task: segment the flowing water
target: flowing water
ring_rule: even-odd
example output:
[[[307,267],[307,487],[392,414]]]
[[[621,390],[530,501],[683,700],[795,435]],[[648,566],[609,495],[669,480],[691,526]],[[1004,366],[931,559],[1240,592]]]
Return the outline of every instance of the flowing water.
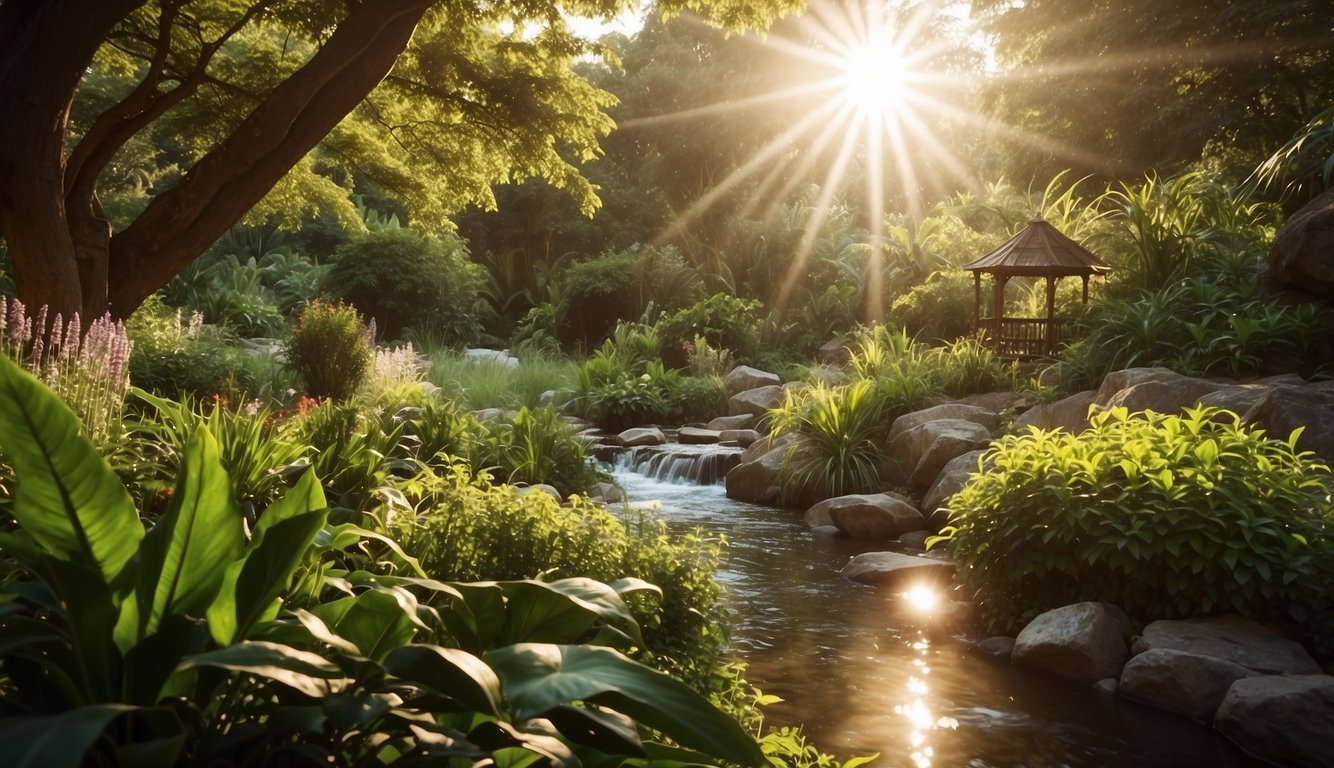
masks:
[[[883,592],[844,580],[839,571],[852,555],[885,547],[875,544],[809,534],[799,513],[728,500],[721,484],[692,484],[688,459],[655,459],[653,451],[624,456],[613,471],[633,504],[659,504],[662,516],[678,529],[696,528],[728,539],[728,556],[718,578],[727,587],[735,652],[749,664],[748,681],[785,702],[765,708],[769,725],[802,725],[814,744],[843,758],[880,752],[876,766],[1055,767],[1148,766],[1246,768],[1260,765],[1200,724],[991,659],[953,638],[929,633]],[[722,450],[670,445],[668,451],[698,456]]]

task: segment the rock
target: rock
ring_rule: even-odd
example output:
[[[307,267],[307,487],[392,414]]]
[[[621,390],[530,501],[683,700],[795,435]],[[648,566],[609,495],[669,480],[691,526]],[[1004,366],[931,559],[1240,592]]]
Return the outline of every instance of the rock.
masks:
[[[503,419],[505,416],[505,410],[498,408],[487,408],[472,411],[471,413],[478,422],[489,422]]]
[[[835,537],[840,535],[840,531],[836,526],[830,525],[819,525],[811,528],[809,531],[812,535],[826,537]]]
[[[749,414],[756,418],[763,417],[770,410],[782,405],[786,396],[785,391],[781,385],[771,385],[742,391],[730,397],[728,404],[729,415]]]
[[[1277,385],[1271,388],[1248,410],[1242,415],[1245,422],[1262,425],[1270,436],[1285,440],[1297,427],[1305,427],[1297,442],[1297,449],[1314,452],[1325,463],[1334,463],[1334,391],[1316,386]]]
[[[758,441],[741,454],[741,463],[728,472],[725,480],[727,497],[734,499],[759,503],[774,503],[780,494],[779,476],[795,437],[784,436],[788,439]],[[757,458],[746,459],[758,447]],[[768,445],[768,450],[761,450]]]
[[[1294,676],[1260,676],[1237,680],[1228,691],[1215,716],[1215,728],[1244,749],[1274,763],[1303,766],[1328,766],[1334,753],[1334,677],[1327,675],[1298,675]]]
[[[1220,383],[1178,375],[1172,378],[1166,377],[1136,384],[1121,390],[1111,396],[1107,403],[1107,407],[1123,407],[1132,412],[1147,411],[1169,414],[1179,414],[1183,408],[1195,406],[1203,398],[1227,386]]]
[[[921,509],[929,530],[938,531],[948,523],[948,515],[947,504],[950,498],[965,486],[972,474],[979,471],[978,462],[984,451],[974,450],[960,455],[950,460],[943,468],[923,498]]]
[[[728,429],[719,432],[719,442],[725,442],[734,443],[745,449],[763,438],[760,433],[752,429]]]
[[[859,583],[894,589],[904,589],[921,582],[946,586],[953,577],[955,566],[952,562],[936,559],[891,552],[870,552],[854,556],[841,571],[844,577]]]
[[[851,360],[851,353],[849,348],[850,340],[846,337],[836,337],[822,345],[815,353],[815,359],[822,364],[837,366],[847,365]]]
[[[932,531],[925,530],[919,530],[909,531],[899,535],[894,541],[902,546],[917,550],[925,550],[925,540],[932,535]]]
[[[728,373],[724,380],[725,389],[729,397],[734,396],[741,392],[758,388],[781,385],[781,380],[777,375],[747,366],[738,366]]]
[[[1268,279],[1278,287],[1292,290],[1327,300],[1334,300],[1334,188],[1314,198],[1288,219],[1278,232],[1268,257]]]
[[[1239,416],[1244,415],[1262,399],[1270,389],[1270,385],[1258,384],[1248,384],[1225,387],[1208,394],[1199,399],[1199,405],[1224,409],[1235,413]]]
[[[557,397],[557,392],[554,390],[546,390],[540,394],[537,400],[537,405],[540,407],[547,407],[555,404]]]
[[[620,488],[611,483],[603,482],[597,482],[589,495],[590,500],[599,501],[609,504],[622,502],[624,498]]]
[[[1114,678],[1106,678],[1093,684],[1093,688],[1097,693],[1108,696],[1112,696],[1116,694],[1119,686],[1118,681]]]
[[[1106,375],[1095,395],[1095,402],[1102,407],[1106,407],[1114,395],[1124,390],[1144,383],[1182,378],[1182,375],[1170,369],[1162,367],[1149,367],[1147,368],[1130,368],[1112,372]]]
[[[521,495],[527,495],[533,493],[544,493],[550,496],[559,503],[563,503],[564,498],[560,491],[553,486],[546,484],[534,484],[536,485],[518,486],[515,487],[515,491]]]
[[[1091,685],[1104,678],[1118,676],[1129,655],[1116,619],[1104,604],[1093,602],[1083,602],[1054,609],[1039,615],[1022,630],[1016,639],[1013,662],[1020,665],[1041,669],[1082,684]]]
[[[995,414],[1008,410],[1019,412],[1029,410],[1034,404],[1034,399],[1032,393],[1022,392],[993,392],[989,393],[975,394],[951,399],[946,402],[977,407]]]
[[[899,497],[883,494],[852,494],[824,500],[811,507],[805,517],[807,524],[811,526],[830,524],[837,526],[842,533],[850,538],[872,540],[889,540],[909,531],[922,530],[926,523],[918,510]]]
[[[706,428],[712,430],[724,431],[738,429],[748,429],[754,424],[756,417],[749,413],[745,413],[732,416],[722,416],[714,418],[707,424]]]
[[[985,428],[989,434],[994,434],[999,424],[999,418],[996,412],[963,403],[952,402],[905,414],[895,419],[890,428],[887,440],[891,443],[904,433],[929,422],[944,420],[960,420],[972,422]]]
[[[742,463],[756,460],[773,450],[782,447],[788,447],[800,440],[799,436],[794,433],[787,433],[777,437],[772,436],[758,441],[747,447],[742,453],[740,459]]]
[[[1159,708],[1185,715],[1204,722],[1211,719],[1234,681],[1257,674],[1245,667],[1223,659],[1163,648],[1159,648],[1136,655],[1123,668],[1120,680],[1120,692],[1125,696]]]
[[[1015,419],[1012,431],[1019,434],[1027,433],[1029,427],[1036,427],[1043,430],[1060,429],[1075,435],[1081,433],[1089,427],[1088,417],[1090,407],[1096,404],[1096,391],[1085,391],[1046,405],[1038,405],[1026,411]]]
[[[519,361],[509,354],[508,350],[474,349],[464,349],[464,357],[468,362],[498,365],[510,369],[518,369]]]
[[[1137,654],[1156,649],[1169,649],[1227,660],[1257,672],[1269,674],[1311,674],[1321,672],[1320,667],[1300,645],[1253,621],[1230,614],[1206,619],[1162,620],[1150,623],[1131,649]]]
[[[712,444],[721,441],[721,432],[713,430],[690,427],[683,427],[678,430],[677,437],[678,442],[685,444]]]
[[[656,427],[639,427],[625,430],[616,437],[623,447],[635,447],[661,445],[666,443],[667,439],[662,430]]]
[[[793,393],[801,392],[803,390],[809,389],[813,387],[811,383],[804,381],[791,381],[782,385],[782,388],[785,394],[785,398]]]
[[[900,433],[890,444],[888,452],[889,461],[885,463],[886,477],[892,485],[905,485],[917,488],[929,488],[950,461],[965,453],[987,447],[991,441],[991,432],[975,422],[959,419],[942,419],[922,423]]]
[[[816,365],[807,370],[807,377],[812,383],[821,384],[830,388],[839,386],[847,382],[848,376],[843,369],[829,365]]]
[[[977,648],[984,653],[994,657],[1006,660],[1010,659],[1012,655],[1015,643],[1015,638],[1006,636],[994,636],[985,639],[977,644]]]

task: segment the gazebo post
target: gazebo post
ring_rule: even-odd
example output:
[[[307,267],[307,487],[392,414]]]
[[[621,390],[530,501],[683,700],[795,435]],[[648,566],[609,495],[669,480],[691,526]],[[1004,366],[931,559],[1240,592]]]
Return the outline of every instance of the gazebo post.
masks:
[[[1046,312],[1045,341],[1045,353],[1049,356],[1053,353],[1056,342],[1054,308],[1055,310],[1056,279],[1049,273],[1046,277]]]
[[[1089,295],[1090,275],[1085,274],[1081,275],[1082,283],[1082,303],[1086,305],[1089,300]]]
[[[1009,277],[998,273],[994,273],[995,282],[994,289],[994,314],[993,321],[994,325],[993,344],[998,353],[1002,351],[1002,334],[1004,303],[1004,290]]]
[[[981,275],[980,271],[974,271],[974,284],[975,290],[974,313],[974,327],[977,331],[981,329],[980,305],[982,300]]]

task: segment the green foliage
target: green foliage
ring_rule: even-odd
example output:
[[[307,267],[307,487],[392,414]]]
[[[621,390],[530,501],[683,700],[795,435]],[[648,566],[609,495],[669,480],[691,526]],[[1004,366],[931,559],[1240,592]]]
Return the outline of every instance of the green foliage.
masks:
[[[657,331],[651,327],[623,323],[617,326],[613,339],[609,339],[577,369],[572,406],[578,414],[609,430],[618,431],[628,427],[664,421],[671,411],[675,394],[681,386],[682,376],[676,371],[667,369],[659,357],[661,345]]]
[[[365,327],[357,310],[350,306],[316,301],[303,312],[287,346],[287,362],[303,380],[307,394],[317,398],[345,399],[355,393],[370,369],[372,353]]]
[[[574,366],[566,359],[548,354],[520,352],[518,367],[513,367],[492,361],[471,359],[452,351],[438,350],[430,356],[431,364],[428,379],[441,388],[441,395],[470,410],[490,408],[514,409],[539,406],[542,395],[548,391],[560,392],[570,387],[574,380]]]
[[[480,434],[475,442],[472,457],[472,467],[497,476],[507,483],[550,484],[564,494],[587,492],[598,479],[598,474],[592,466],[586,443],[579,437],[575,429],[563,420],[559,412],[551,408],[528,409],[524,407],[512,416],[487,421],[480,424]]]
[[[972,334],[975,299],[974,282],[971,274],[961,271],[935,272],[923,282],[913,287],[895,300],[888,315],[889,319],[912,335],[924,339],[948,341]]]
[[[639,733],[660,733],[688,751],[671,754],[691,764],[760,764],[764,755],[740,725],[683,684],[637,663],[616,650],[640,642],[642,635],[626,603],[659,590],[635,578],[608,585],[585,579],[449,585],[429,578],[390,538],[352,525],[329,526],[319,483],[311,472],[260,516],[249,533],[231,498],[216,442],[202,427],[189,440],[171,503],[153,528],[145,533],[128,494],[78,430],[76,418],[56,397],[6,359],[0,359],[0,444],[20,478],[11,512],[21,528],[5,534],[5,549],[17,558],[24,578],[3,587],[1,703],[13,716],[0,723],[0,736],[19,765],[256,764],[349,761],[370,766],[427,760],[444,764],[513,761],[522,765],[615,764],[665,750]],[[412,576],[382,570],[397,565]]]
[[[688,345],[698,346],[696,339],[703,338],[711,347],[732,352],[739,359],[749,359],[756,349],[761,321],[761,302],[752,299],[748,300],[723,293],[718,293],[676,312],[658,324],[667,361],[678,368],[689,363]]]
[[[1334,107],[1330,107],[1312,117],[1293,137],[1256,168],[1250,182],[1269,191],[1281,187],[1280,196],[1293,210],[1314,199],[1334,184]]]
[[[947,395],[957,397],[1001,391],[1012,391],[1018,383],[1018,363],[1003,361],[991,347],[975,337],[964,337],[943,346],[930,349],[925,355],[924,365],[933,369],[934,386]]]
[[[545,493],[518,495],[509,486],[496,487],[473,478],[465,466],[429,468],[399,486],[409,508],[388,507],[378,515],[387,521],[387,528],[435,577],[446,579],[513,579],[544,574],[546,578],[578,574],[609,582],[629,575],[662,587],[661,603],[639,596],[628,603],[645,630],[644,638],[654,664],[699,684],[707,680],[727,637],[718,600],[721,589],[712,577],[720,558],[720,544],[693,535],[669,536],[664,522],[645,513],[634,513],[624,520],[576,495],[563,507]]]
[[[879,490],[881,485],[878,470],[881,455],[872,438],[883,425],[882,412],[883,404],[872,381],[861,379],[843,388],[831,389],[818,385],[797,390],[773,416],[773,434],[798,433],[802,439],[788,450],[780,484],[787,502],[811,502],[842,495]]]
[[[368,317],[374,318],[380,331],[389,338],[396,338],[408,328],[429,329],[447,344],[468,344],[476,341],[480,331],[477,303],[482,281],[482,268],[469,261],[465,244],[455,237],[427,238],[409,229],[386,229],[367,234],[338,248],[335,261],[324,285],[329,293],[350,303]]]
[[[721,375],[695,376],[680,376],[674,380],[669,397],[671,404],[671,415],[681,423],[706,422],[727,411],[728,398],[724,381]]]
[[[376,415],[354,402],[334,402],[316,405],[296,417],[292,426],[292,437],[313,448],[312,465],[333,505],[344,514],[351,514],[371,503],[376,489],[387,485],[396,472],[409,476],[416,468],[400,451],[401,439],[408,428],[408,420],[389,414]],[[432,425],[426,429],[438,439],[430,445],[439,450],[455,449],[456,426],[450,423]],[[452,421],[453,413],[425,409],[422,417],[435,417],[442,421]]]
[[[610,336],[618,323],[637,319],[651,307],[670,310],[687,305],[696,299],[701,290],[698,273],[686,263],[675,250],[636,246],[626,250],[605,253],[599,256],[571,262],[554,279],[553,296],[557,297],[554,308],[555,328],[563,344],[590,346]]]
[[[1274,439],[1241,424],[1235,414],[1215,409],[1188,409],[1182,415],[1132,414],[1118,408],[1092,413],[1090,429],[1080,435],[1036,430],[1002,438],[982,457],[989,467],[951,499],[952,555],[960,566],[960,579],[975,591],[989,628],[1014,631],[1036,613],[1071,602],[1095,600],[1111,601],[1142,621],[1231,612],[1262,620],[1294,621],[1309,633],[1321,622],[1328,631],[1327,588],[1334,570],[1330,533],[1334,512],[1328,496],[1329,468],[1294,448],[1296,434],[1287,440]]]

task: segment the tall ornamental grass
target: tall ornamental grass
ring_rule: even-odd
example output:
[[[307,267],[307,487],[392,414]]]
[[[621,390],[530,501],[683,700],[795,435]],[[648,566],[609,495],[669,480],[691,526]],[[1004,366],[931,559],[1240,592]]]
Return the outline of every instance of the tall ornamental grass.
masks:
[[[96,444],[103,445],[120,425],[129,381],[129,361],[131,346],[122,321],[112,321],[109,313],[95,321],[84,332],[78,312],[66,321],[59,312],[51,318],[45,305],[32,316],[18,298],[0,297],[0,350],[24,367],[56,393],[78,416],[89,438]]]

